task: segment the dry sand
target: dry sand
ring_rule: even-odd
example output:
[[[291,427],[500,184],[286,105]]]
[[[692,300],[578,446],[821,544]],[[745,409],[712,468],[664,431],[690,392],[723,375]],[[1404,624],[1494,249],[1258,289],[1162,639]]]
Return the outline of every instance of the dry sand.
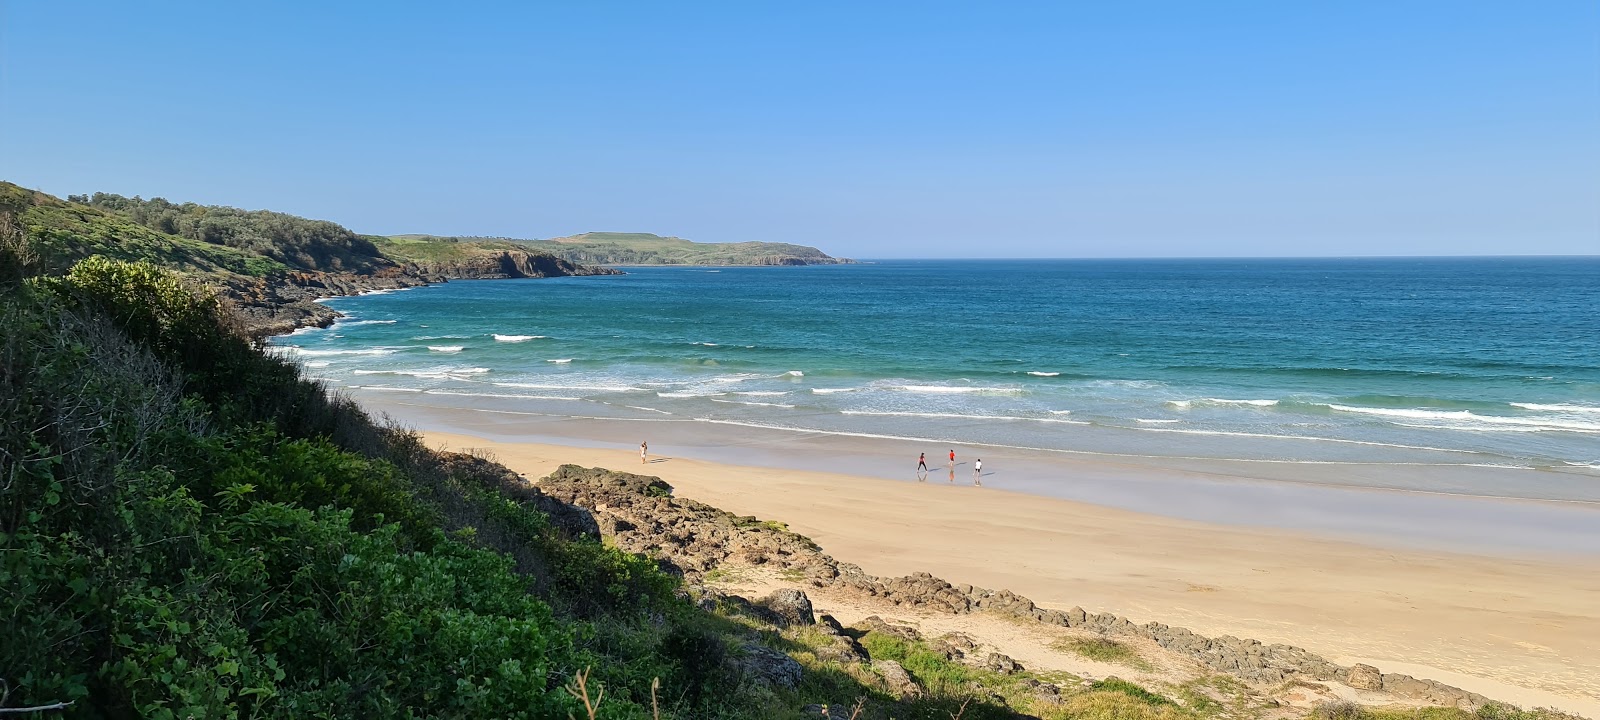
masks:
[[[1015,591],[1045,607],[1112,612],[1137,622],[1158,621],[1213,635],[1226,634],[1298,645],[1340,663],[1367,662],[1383,670],[1439,680],[1494,698],[1528,706],[1551,706],[1600,719],[1600,561],[1566,558],[1530,559],[1390,549],[1281,531],[1206,524],[947,482],[937,471],[926,485],[834,474],[727,465],[669,457],[642,466],[636,451],[493,441],[432,431],[425,437],[435,447],[489,449],[506,465],[535,479],[566,463],[659,475],[680,494],[732,512],[783,521],[834,556],[880,576],[926,571],[954,582]]]

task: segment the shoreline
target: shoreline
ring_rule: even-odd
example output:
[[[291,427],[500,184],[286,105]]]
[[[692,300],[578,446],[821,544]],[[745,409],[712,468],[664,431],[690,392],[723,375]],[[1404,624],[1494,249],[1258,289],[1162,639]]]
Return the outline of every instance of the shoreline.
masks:
[[[1209,635],[1232,635],[1301,646],[1339,663],[1363,662],[1448,682],[1470,691],[1522,705],[1549,705],[1600,716],[1600,683],[1583,671],[1600,663],[1600,610],[1584,600],[1600,594],[1599,563],[1560,562],[1410,550],[1379,551],[1358,544],[1283,531],[1217,526],[981,487],[904,483],[813,471],[728,465],[668,456],[639,468],[637,449],[590,448],[493,440],[473,435],[425,432],[429,445],[490,450],[503,464],[536,479],[564,462],[660,476],[684,496],[733,512],[779,521],[820,544],[830,554],[880,576],[928,571],[948,580],[1016,591],[1048,607],[1114,612],[1137,621],[1172,623]]]
[[[1413,489],[1330,484],[1326,481],[1244,475],[1241,467],[1174,467],[1125,458],[1083,457],[1053,453],[1014,453],[985,457],[984,487],[1166,517],[1229,526],[1287,530],[1385,548],[1402,547],[1421,550],[1600,561],[1600,505],[1580,502],[1444,493]],[[643,438],[682,457],[729,465],[830,472],[917,485],[909,466],[920,449],[935,458],[929,484],[949,484],[948,468],[938,457],[946,447],[913,441],[779,430],[732,423],[596,417],[420,404],[394,394],[359,390],[351,394],[368,409],[388,414],[424,431],[457,433],[493,440],[591,448],[634,449]],[[995,452],[992,447],[952,442],[959,450],[957,484],[972,483],[969,459]]]

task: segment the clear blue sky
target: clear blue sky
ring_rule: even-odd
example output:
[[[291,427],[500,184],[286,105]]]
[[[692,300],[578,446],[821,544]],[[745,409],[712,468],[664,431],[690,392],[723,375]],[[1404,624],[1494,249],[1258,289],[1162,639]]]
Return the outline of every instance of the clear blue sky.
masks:
[[[592,230],[648,231],[706,241],[789,240],[856,257],[1294,255],[1600,253],[1600,3],[1589,0],[1506,1],[941,3],[591,2],[491,3],[0,1],[0,177],[60,195],[100,191],[285,211],[339,222],[359,232],[554,236]]]

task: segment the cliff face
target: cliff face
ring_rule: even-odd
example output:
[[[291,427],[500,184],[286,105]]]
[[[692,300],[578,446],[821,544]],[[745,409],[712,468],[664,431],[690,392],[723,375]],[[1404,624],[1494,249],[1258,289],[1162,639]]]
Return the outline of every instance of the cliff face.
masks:
[[[454,279],[494,279],[605,275],[623,274],[613,269],[580,265],[549,255],[510,250],[505,250],[461,259],[437,262],[419,262],[406,265],[405,270],[432,283]]]
[[[461,279],[501,279],[604,275],[621,275],[615,269],[578,265],[552,256],[516,251],[506,251],[447,262],[406,264],[379,268],[369,273],[337,273],[295,272],[276,279],[243,278],[228,285],[227,289],[249,334],[259,337],[287,333],[306,326],[325,327],[333,323],[339,313],[316,301],[325,298],[353,295],[379,290],[402,289]]]

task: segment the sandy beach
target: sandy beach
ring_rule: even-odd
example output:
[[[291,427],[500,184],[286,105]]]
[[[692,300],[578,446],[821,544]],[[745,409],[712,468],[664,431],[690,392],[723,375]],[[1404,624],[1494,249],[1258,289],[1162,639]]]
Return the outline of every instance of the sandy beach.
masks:
[[[430,445],[450,449],[480,448],[532,479],[568,463],[658,475],[673,485],[677,493],[735,512],[781,521],[819,543],[826,552],[881,576],[926,571],[953,581],[1013,590],[1047,607],[1114,612],[1138,622],[1159,621],[1210,635],[1232,635],[1297,645],[1344,664],[1360,662],[1453,684],[1503,701],[1600,715],[1600,558],[1437,551],[1328,538],[1282,529],[1201,522],[973,485],[965,465],[952,485],[937,462],[931,482],[917,483],[815,471],[719,463],[673,455],[665,446],[643,467],[636,449],[531,443],[430,430],[424,433]]]

